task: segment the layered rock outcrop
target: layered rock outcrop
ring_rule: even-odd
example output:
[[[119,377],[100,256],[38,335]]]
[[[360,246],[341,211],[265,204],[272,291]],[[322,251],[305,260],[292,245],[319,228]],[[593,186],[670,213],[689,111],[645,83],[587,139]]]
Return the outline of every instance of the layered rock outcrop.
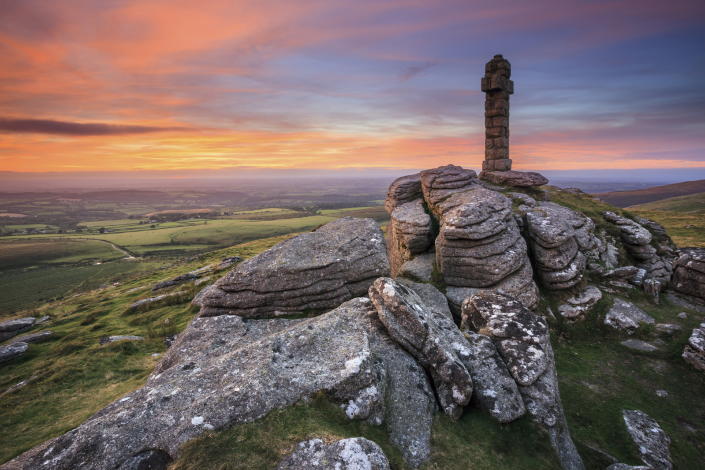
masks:
[[[386,425],[394,442],[412,466],[417,466],[428,457],[430,450],[430,432],[435,404],[433,392],[424,372],[409,355],[388,338],[369,299],[358,297],[328,313],[308,320],[246,320],[234,315],[196,318],[179,338],[163,361],[144,386],[105,408],[78,427],[44,445],[39,452],[29,452],[8,463],[10,467],[27,469],[80,470],[115,469],[149,451],[157,451],[168,458],[176,457],[183,443],[206,432],[257,419],[274,409],[284,407],[323,391],[340,403],[349,417]]]
[[[36,319],[35,317],[26,317],[17,319],[9,320],[0,323],[0,341],[3,341],[12,337],[29,329],[35,325]]]
[[[526,243],[522,237],[512,213],[511,200],[496,191],[478,187],[471,190],[453,195],[439,205],[442,215],[440,221],[440,232],[436,240],[436,263],[447,285],[458,288],[487,288],[499,290],[511,295],[521,295],[523,300],[529,307],[533,307],[539,298],[532,276],[532,270],[528,256]]]
[[[414,200],[422,198],[421,179],[420,174],[414,174],[401,177],[392,182],[392,183],[389,187],[385,201],[385,209],[390,215],[396,207],[405,203],[414,201]]]
[[[250,318],[258,318],[297,314],[334,308],[349,299],[366,294],[368,288],[375,278],[389,274],[389,267],[383,235],[378,225],[371,219],[342,218],[321,227],[313,232],[305,233],[280,243],[268,250],[242,263],[216,282],[199,293],[194,302],[201,307],[200,316],[232,314]]]
[[[389,253],[392,274],[396,275],[406,261],[412,260],[414,256],[422,254],[427,251],[432,244],[434,239],[431,217],[426,213],[422,200],[418,199],[397,206],[391,213],[389,227],[388,226],[390,248]]]
[[[705,303],[705,248],[684,248],[679,251],[679,255],[675,263],[674,268],[672,288],[676,291]]]
[[[604,218],[618,227],[623,244],[628,254],[637,261],[637,266],[646,270],[645,279],[652,278],[660,284],[659,290],[669,284],[673,270],[673,255],[674,247],[670,241],[660,237],[659,249],[655,248],[653,241],[654,237],[649,229],[633,220],[618,215],[608,211],[603,213]],[[646,219],[640,219],[648,222],[649,226],[654,227],[659,234],[664,229],[659,225]]]
[[[580,282],[583,278],[587,260],[587,253],[595,248],[594,223],[591,219],[568,208],[551,202],[543,202],[525,212],[526,230],[537,275],[543,285],[550,289],[566,289],[574,286]]]
[[[696,369],[705,372],[705,323],[701,323],[698,328],[694,328],[683,351],[682,358]]]
[[[594,306],[598,302],[602,299],[602,293],[596,286],[588,286],[576,294],[566,299],[566,303],[559,306],[558,311],[561,316],[568,321],[572,322],[582,320],[585,316]]]
[[[507,296],[491,292],[482,292],[464,300],[462,311],[462,327],[474,330],[491,338],[517,384],[527,409],[535,422],[545,429],[564,469],[584,469],[583,463],[571,438],[561,403],[556,372],[553,352],[549,338],[548,326],[543,318],[537,316],[527,309],[522,303]]]
[[[456,165],[448,165],[420,172],[422,192],[426,203],[437,219],[441,219],[445,211],[454,206],[454,203],[445,204],[446,200],[455,194],[464,192],[479,186],[479,181],[476,174],[473,170],[468,170]]]
[[[480,184],[474,171],[450,164],[437,168],[423,171],[419,174],[398,179],[390,187],[385,207],[392,212],[388,234],[390,257],[393,275],[404,275],[428,282],[434,267],[429,261],[427,241],[435,236],[435,268],[447,287],[447,295],[455,312],[459,313],[462,299],[478,291],[489,289],[516,296],[530,308],[538,303],[538,290],[533,280],[533,273],[526,246],[513,213],[511,200],[497,191],[485,188]],[[418,194],[417,181],[420,186],[423,199],[408,200]]]

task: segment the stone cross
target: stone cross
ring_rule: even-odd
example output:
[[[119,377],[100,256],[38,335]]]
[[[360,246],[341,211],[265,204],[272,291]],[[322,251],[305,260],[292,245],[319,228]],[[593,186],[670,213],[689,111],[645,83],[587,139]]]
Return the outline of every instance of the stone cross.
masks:
[[[483,164],[483,171],[510,171],[512,161],[509,157],[509,97],[513,92],[513,82],[510,78],[511,74],[511,64],[501,55],[495,55],[485,66],[485,74],[481,81],[481,90],[486,93],[485,106],[485,160]]]

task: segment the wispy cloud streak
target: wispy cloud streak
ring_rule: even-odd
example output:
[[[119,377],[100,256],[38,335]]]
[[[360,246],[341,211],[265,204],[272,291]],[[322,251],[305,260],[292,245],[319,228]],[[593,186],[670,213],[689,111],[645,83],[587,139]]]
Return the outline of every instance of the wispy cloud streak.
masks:
[[[52,120],[32,119],[16,119],[0,118],[0,131],[16,133],[34,133],[73,136],[108,136],[138,134],[142,134],[178,130],[183,131],[187,129],[173,127],[164,127],[133,125],[94,123],[82,123]]]

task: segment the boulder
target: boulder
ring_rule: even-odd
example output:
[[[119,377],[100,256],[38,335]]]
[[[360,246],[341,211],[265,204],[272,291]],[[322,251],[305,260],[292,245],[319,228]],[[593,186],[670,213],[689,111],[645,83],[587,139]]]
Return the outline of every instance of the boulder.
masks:
[[[654,470],[671,470],[673,467],[669,448],[671,441],[669,437],[656,421],[643,412],[638,410],[623,410],[623,418],[627,431],[636,445],[640,456],[643,463]]]
[[[285,457],[277,466],[276,470],[389,470],[390,466],[386,456],[380,447],[372,441],[361,437],[340,440],[327,444],[320,437],[299,443],[291,454]]]
[[[615,298],[613,305],[605,315],[604,324],[611,327],[625,332],[631,334],[643,324],[655,324],[654,318],[632,303],[620,298]]]
[[[662,335],[667,336],[673,335],[678,332],[682,330],[682,328],[680,325],[672,323],[657,323],[654,328],[655,332]]]
[[[511,170],[506,171],[482,171],[480,174],[480,178],[493,184],[504,186],[521,187],[534,187],[548,184],[549,180],[539,173],[533,172],[526,172]]]
[[[517,192],[508,192],[508,196],[512,198],[512,200],[517,201],[521,206],[525,206],[527,208],[535,207],[538,203],[534,198],[526,194]]]
[[[431,284],[421,283],[402,278],[398,278],[396,281],[413,290],[420,298],[425,306],[429,308],[434,314],[444,316],[453,322],[453,318],[446,296]]]
[[[671,259],[675,258],[677,255],[677,249],[675,244],[662,225],[652,220],[643,217],[635,216],[634,220],[642,226],[648,229],[652,235],[652,240],[656,247],[657,253],[661,256]]]
[[[5,321],[0,324],[0,342],[10,338],[30,328],[34,325],[36,321],[36,317],[26,317],[22,318]]]
[[[412,465],[417,466],[428,457],[430,450],[430,435],[435,399],[425,374],[412,358],[388,338],[369,299],[359,298],[347,302],[331,312],[305,320],[246,320],[238,316],[204,317],[194,319],[172,347],[144,386],[111,404],[74,429],[43,446],[41,452],[30,451],[10,463],[24,469],[91,470],[114,469],[149,450],[157,450],[174,459],[184,443],[204,433],[255,420],[275,409],[285,407],[322,392],[339,401],[350,418],[379,423],[394,418],[394,423],[385,422],[391,438]]]
[[[468,353],[461,356],[471,373],[475,390],[473,400],[479,407],[487,412],[500,423],[507,423],[517,419],[525,414],[526,410],[519,388],[507,368],[492,340],[486,336],[467,330],[463,332],[467,341]]]
[[[182,275],[177,276],[171,279],[159,282],[154,285],[151,289],[154,291],[178,285],[197,280],[202,276],[196,273],[190,272]]]
[[[104,337],[99,340],[100,344],[105,344],[123,341],[142,341],[145,339],[141,336],[131,335],[116,335]]]
[[[684,248],[679,251],[679,256],[674,264],[672,287],[675,291],[700,301],[705,301],[705,248]]]
[[[435,252],[429,252],[414,257],[414,258],[403,263],[398,272],[397,275],[401,277],[405,277],[409,279],[427,283],[432,281],[433,273],[435,262]]]
[[[0,363],[6,362],[16,358],[22,355],[26,352],[28,348],[28,344],[23,342],[16,342],[4,346],[0,346]]]
[[[397,206],[392,212],[388,228],[389,238],[389,255],[392,274],[396,275],[404,262],[411,260],[414,256],[426,252],[433,243],[434,236],[432,230],[431,218],[425,211],[422,200],[420,199]]]
[[[675,247],[669,239],[667,243],[660,234],[664,227],[646,219],[638,219],[646,222],[650,227],[654,227],[660,238],[662,247],[658,249],[652,245],[657,243],[651,231],[636,221],[616,214],[613,212],[607,211],[602,213],[605,219],[618,227],[623,244],[628,254],[637,262],[637,266],[646,270],[645,278],[652,278],[660,282],[661,287],[665,287],[669,283],[673,270],[672,264]],[[667,247],[670,242],[671,248]]]
[[[141,311],[146,311],[162,305],[173,299],[177,299],[183,296],[186,293],[182,291],[158,295],[156,296],[138,300],[134,302],[127,308],[126,313],[133,313]]]
[[[697,328],[693,329],[692,333],[684,349],[682,356],[684,360],[698,370],[705,372],[705,323],[701,323]]]
[[[627,348],[635,351],[648,353],[657,351],[659,349],[652,344],[641,340],[635,339],[628,339],[620,342],[621,345]]]
[[[468,329],[473,328],[479,333],[491,338],[517,384],[527,410],[534,421],[547,431],[551,443],[564,469],[584,469],[583,463],[571,438],[561,403],[553,351],[550,343],[548,326],[543,318],[536,316],[520,302],[505,295],[489,292],[481,292],[465,300],[462,307],[462,327]]]
[[[36,343],[45,341],[54,336],[54,332],[48,330],[40,332],[28,334],[13,339],[13,342]]]
[[[427,292],[419,296],[415,292],[423,292],[420,284],[396,281],[386,278],[379,278],[370,289],[370,297],[375,305],[381,321],[387,328],[391,337],[397,341],[428,369],[436,387],[438,397],[445,412],[453,418],[459,417],[463,406],[469,401],[474,387],[476,404],[502,423],[513,421],[525,413],[525,408],[517,387],[491,341],[486,337],[470,332],[461,332],[454,323],[446,306],[435,307],[440,300],[437,295]],[[433,286],[425,286],[434,290]]]
[[[588,267],[599,274],[603,274],[607,271],[616,268],[619,263],[619,251],[615,239],[603,229],[596,230],[594,239],[595,247],[587,252],[588,260]]]
[[[597,242],[593,233],[594,227],[592,220],[566,207],[550,202],[543,202],[525,213],[526,230],[537,275],[542,284],[549,289],[565,289],[573,287],[582,280],[587,260],[586,254],[595,248]]]
[[[421,180],[420,174],[414,174],[401,177],[392,182],[392,183],[389,187],[385,201],[385,209],[390,215],[396,207],[405,203],[418,199],[422,197]]]
[[[375,278],[389,274],[389,265],[382,232],[373,219],[358,219],[346,217],[329,223],[312,232],[302,234],[280,243],[268,250],[240,264],[233,270],[197,295],[193,302],[201,307],[199,315],[206,316],[233,314],[251,318],[259,318],[301,314],[307,311],[320,311],[333,308],[356,296],[364,295]]]
[[[559,314],[568,321],[577,321],[583,319],[587,313],[591,310],[594,305],[602,299],[602,292],[595,286],[588,285],[575,295],[567,299],[565,304],[560,305],[558,309]]]
[[[444,315],[437,315],[425,305],[416,292],[390,278],[378,278],[369,289],[369,296],[375,306],[380,320],[386,328],[390,336],[421,363],[429,372],[433,380],[441,406],[445,413],[456,420],[460,417],[464,407],[469,402],[472,395],[473,387],[471,375],[460,358],[456,343],[462,343],[463,337],[451,319]]]
[[[472,170],[468,170],[456,165],[448,165],[424,171],[420,172],[422,190],[425,201],[433,213],[440,219],[444,210],[438,206],[454,194],[464,192],[474,188],[478,187],[479,183],[476,173]]]

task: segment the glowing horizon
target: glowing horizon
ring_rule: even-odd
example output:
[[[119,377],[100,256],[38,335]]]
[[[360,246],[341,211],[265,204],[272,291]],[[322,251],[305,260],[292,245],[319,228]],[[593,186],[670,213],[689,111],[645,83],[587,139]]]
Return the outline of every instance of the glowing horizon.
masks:
[[[0,4],[0,171],[43,172],[212,169],[246,166],[283,169],[424,168],[452,162],[478,168],[483,158],[483,96],[478,87],[485,61],[500,52],[512,62],[516,92],[511,101],[511,155],[515,168],[535,170],[705,168],[705,91],[700,83],[705,71],[705,5],[701,2],[613,1],[587,2],[496,2],[491,5],[455,0],[434,6],[417,0],[343,2],[316,0],[296,2],[190,1],[72,1],[47,3],[31,0]]]

